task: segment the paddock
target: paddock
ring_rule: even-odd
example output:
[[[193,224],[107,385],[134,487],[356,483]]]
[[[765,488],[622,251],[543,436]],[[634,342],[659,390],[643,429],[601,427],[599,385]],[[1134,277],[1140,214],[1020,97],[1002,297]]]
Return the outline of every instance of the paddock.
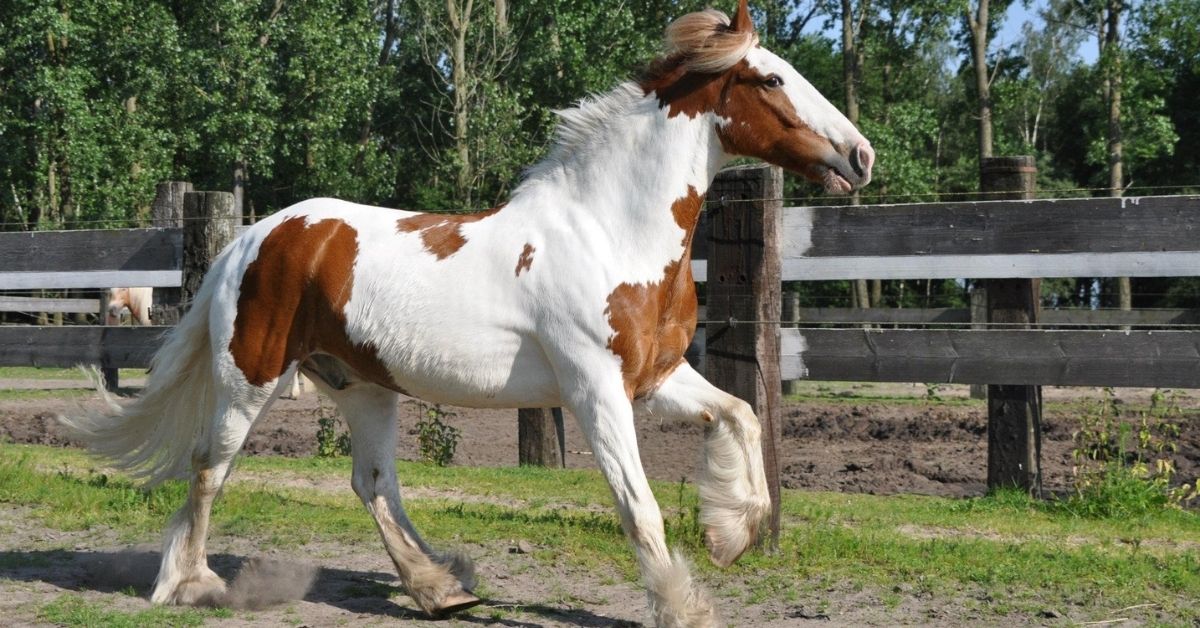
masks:
[[[699,247],[692,267],[707,289],[704,325],[689,357],[723,387],[754,386],[761,417],[773,421],[776,477],[788,496],[796,489],[978,496],[988,488],[988,414],[986,405],[968,402],[964,384],[1041,386],[1043,489],[1060,494],[1069,481],[1071,416],[1084,398],[1099,398],[1095,387],[1116,386],[1125,405],[1141,407],[1152,388],[1198,389],[1194,311],[1041,312],[1035,321],[987,325],[987,314],[962,310],[840,310],[794,308],[784,317],[783,282],[806,278],[836,279],[938,277],[968,269],[978,277],[1000,280],[1072,275],[1187,276],[1200,266],[1200,257],[1187,237],[1200,210],[1198,197],[979,202],[935,205],[782,208],[776,174],[767,169],[745,169],[721,179],[729,191],[713,193],[707,212],[707,247]],[[189,268],[205,264],[194,252],[214,246],[184,247],[225,217],[211,216],[182,221],[183,226],[63,235],[51,246],[37,234],[0,234],[0,251],[11,252],[0,274],[0,289],[100,287],[130,282],[187,292]],[[555,594],[497,588],[495,617],[551,625],[638,621],[639,593],[610,574],[600,579],[569,559],[573,545],[516,538],[479,540],[477,559],[508,554],[494,572],[509,581],[535,564],[540,550],[567,562],[558,579],[575,581],[541,610],[519,611],[504,608],[553,599]],[[0,366],[70,366],[81,361],[108,368],[145,368],[163,327],[0,327]],[[858,582],[870,592],[862,612],[852,591],[823,592],[833,602],[827,608],[776,600],[739,609],[735,620],[783,626],[835,616],[845,623],[879,622],[895,616],[926,622],[936,606],[948,605],[952,617],[996,618],[970,598],[987,594],[992,585],[953,584],[921,603],[923,593]],[[334,587],[383,586],[364,597],[300,595],[299,613],[319,618],[361,613],[413,618],[379,570],[357,571],[326,555],[316,583]],[[694,426],[641,425],[644,457],[655,457],[654,441],[678,455],[647,465],[668,518],[687,523],[687,492],[676,481],[689,477],[687,447],[694,451],[702,437]],[[325,503],[327,488],[346,493],[344,476],[305,471],[305,462],[279,462],[288,469],[288,483],[273,494],[274,462],[248,462],[252,484],[231,487],[234,494]],[[796,552],[799,533],[814,526],[829,535],[824,517],[844,517],[835,496],[816,493],[780,514],[782,550]],[[1034,609],[1016,616],[1031,619],[1048,610],[1077,621],[1104,621],[1128,615],[1151,620],[1156,608],[1178,618],[1185,612],[1155,596],[1152,609],[1082,604],[1084,610]],[[484,430],[469,435],[460,464],[513,466],[521,443],[495,447]],[[980,541],[952,526],[896,524],[910,542],[966,548]],[[292,429],[295,441],[308,441],[318,411],[311,395],[261,432]],[[1191,391],[1184,390],[1185,429],[1179,467],[1194,474],[1199,456]],[[440,484],[417,503],[445,515],[447,492],[469,495],[468,504],[495,504],[496,496]],[[1196,532],[1184,526],[1180,538],[1151,535],[1169,561],[1187,559]],[[234,572],[255,552],[230,531],[217,566]],[[775,586],[738,570],[728,577],[706,570],[703,577],[717,588],[739,577],[751,582],[737,594],[753,599],[755,586]],[[569,421],[565,461],[569,467],[588,467],[591,460]],[[1075,552],[1055,541],[1029,541],[1044,531],[1032,524],[1027,533],[1006,528],[1002,542],[1046,542],[1045,551]],[[928,410],[926,384],[945,383],[940,393],[963,402],[962,409]],[[90,530],[60,533],[72,543],[119,546]],[[831,449],[821,433],[844,426],[856,448]],[[66,452],[65,476],[92,483],[89,467]],[[972,460],[966,470],[929,461],[915,469],[913,461],[948,454]],[[87,589],[83,582],[29,576],[37,585]],[[1097,542],[1115,555],[1125,551],[1117,531]],[[950,214],[963,238],[948,238],[936,228]],[[799,395],[783,399],[783,383],[803,376]],[[20,564],[50,560],[36,551],[7,557]],[[539,478],[575,478],[576,471],[529,471]],[[849,497],[854,508],[883,509],[868,497]],[[90,557],[77,552],[66,561],[86,573]],[[853,437],[857,428],[893,434],[890,439]],[[251,439],[250,448],[268,454],[278,441]],[[104,249],[106,256],[80,256],[81,245]],[[586,529],[586,525],[572,509],[567,528]],[[764,281],[755,274],[774,264],[778,276]],[[1097,231],[1076,228],[1083,212]],[[33,256],[59,247],[77,254]],[[515,420],[511,412],[490,417],[492,423]],[[47,430],[38,442],[60,442]],[[800,591],[789,594],[804,601],[815,596]],[[5,403],[4,423],[16,417]],[[909,403],[925,409],[906,416]],[[316,551],[301,541],[288,547]],[[950,447],[923,449],[936,440]],[[606,602],[586,595],[601,590]],[[79,266],[82,257],[102,259]],[[872,235],[866,224],[883,225]]]

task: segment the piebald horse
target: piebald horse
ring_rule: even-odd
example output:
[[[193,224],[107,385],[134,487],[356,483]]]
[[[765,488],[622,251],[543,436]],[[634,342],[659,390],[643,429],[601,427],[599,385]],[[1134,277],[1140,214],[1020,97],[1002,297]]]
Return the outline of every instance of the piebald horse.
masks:
[[[700,515],[712,561],[727,567],[750,546],[770,505],[761,455],[759,422],[748,404],[712,386],[682,358],[697,325],[697,300],[689,263],[692,237],[706,192],[718,171],[735,156],[756,157],[803,175],[833,193],[847,193],[868,183],[875,154],[866,138],[790,65],[759,45],[745,0],[732,19],[714,9],[682,16],[666,28],[666,51],[642,76],[562,113],[555,146],[499,209],[468,215],[435,215],[375,208],[332,199],[306,200],[252,226],[217,257],[193,306],[157,354],[143,396],[108,416],[65,419],[99,452],[153,484],[171,477],[190,477],[188,500],[169,522],[152,602],[188,604],[218,596],[226,584],[208,567],[204,548],[211,506],[252,426],[299,370],[336,401],[352,432],[352,487],[369,511],[408,594],[427,614],[442,615],[478,604],[468,559],[436,552],[418,535],[401,504],[395,461],[398,394],[463,406],[498,408],[567,406],[576,416],[612,491],[624,530],[637,555],[655,623],[663,627],[716,625],[715,609],[681,557],[667,548],[661,514],[639,461],[634,413],[706,426]]]

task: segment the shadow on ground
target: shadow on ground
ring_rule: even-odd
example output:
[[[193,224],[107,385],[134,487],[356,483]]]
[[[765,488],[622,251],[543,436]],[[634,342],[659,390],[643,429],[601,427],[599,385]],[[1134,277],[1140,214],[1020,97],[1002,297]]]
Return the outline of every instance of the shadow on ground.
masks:
[[[422,611],[395,603],[390,598],[401,590],[393,573],[320,568],[305,564],[221,554],[209,556],[210,567],[230,583],[230,594],[216,606],[260,610],[298,600],[335,607],[351,613],[383,616],[410,621],[430,620]],[[133,548],[118,552],[60,550],[0,551],[0,579],[46,583],[65,590],[110,593],[130,593],[147,598],[160,561],[160,552]],[[476,624],[534,628],[542,625],[534,621],[497,617],[490,611],[502,610],[582,627],[633,627],[641,625],[594,614],[582,609],[562,608],[487,598],[480,607],[453,616],[456,620]]]

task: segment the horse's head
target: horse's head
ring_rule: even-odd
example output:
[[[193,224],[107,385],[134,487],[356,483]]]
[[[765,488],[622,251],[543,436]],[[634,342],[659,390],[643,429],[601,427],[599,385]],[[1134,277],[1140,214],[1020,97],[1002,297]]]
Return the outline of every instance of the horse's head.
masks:
[[[647,94],[653,92],[670,116],[713,114],[717,120],[717,134],[722,148],[728,155],[756,157],[802,175],[824,186],[827,193],[846,194],[869,183],[875,152],[860,131],[788,63],[759,45],[746,2],[742,0],[732,21],[725,14],[711,9],[682,16],[668,27],[666,35],[668,54],[653,64],[641,84]]]

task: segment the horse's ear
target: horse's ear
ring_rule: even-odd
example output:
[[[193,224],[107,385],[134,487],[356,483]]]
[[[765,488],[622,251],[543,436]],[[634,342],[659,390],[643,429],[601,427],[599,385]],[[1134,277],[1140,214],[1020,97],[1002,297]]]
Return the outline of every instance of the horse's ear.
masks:
[[[754,27],[748,6],[748,0],[739,0],[739,5],[735,15],[732,21],[731,28],[734,32],[754,32]]]

